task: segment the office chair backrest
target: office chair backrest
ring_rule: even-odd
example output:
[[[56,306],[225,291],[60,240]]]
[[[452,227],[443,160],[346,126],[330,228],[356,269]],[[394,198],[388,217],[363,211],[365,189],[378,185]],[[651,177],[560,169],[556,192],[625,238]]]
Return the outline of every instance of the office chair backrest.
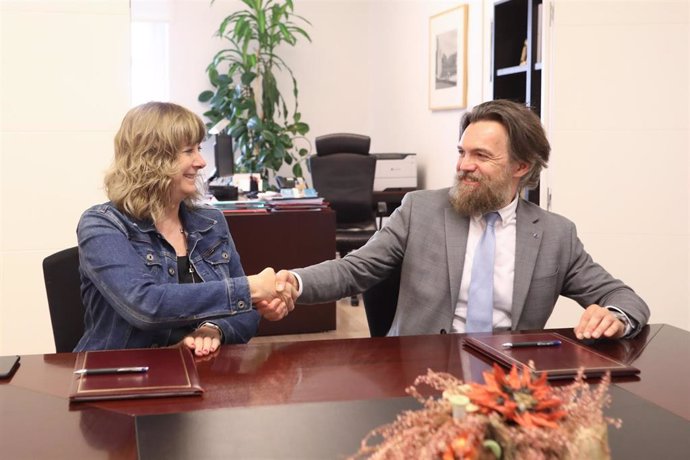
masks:
[[[80,291],[79,258],[78,247],[73,247],[61,251],[45,258],[43,262],[44,278],[54,337],[56,352],[71,352],[74,348],[83,334],[84,330],[84,319],[85,309],[82,303]]]
[[[334,134],[317,137],[316,142],[317,154],[308,158],[314,187],[336,213],[336,220],[338,224],[373,222],[374,216],[372,207],[373,195],[373,187],[376,164],[376,158],[368,154],[370,142],[369,137],[355,134]]]
[[[370,147],[370,136],[348,133],[336,133],[317,137],[315,143],[317,155],[322,156],[338,153],[350,153],[368,155]]]
[[[371,337],[381,337],[386,336],[392,324],[397,308],[399,293],[401,273],[401,268],[397,267],[387,278],[370,288],[362,294],[367,319]]]

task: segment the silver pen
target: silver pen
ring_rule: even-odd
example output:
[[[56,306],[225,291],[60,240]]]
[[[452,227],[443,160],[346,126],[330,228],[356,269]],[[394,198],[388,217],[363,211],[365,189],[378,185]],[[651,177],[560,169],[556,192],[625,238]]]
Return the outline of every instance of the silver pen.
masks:
[[[85,375],[111,374],[128,373],[145,373],[149,370],[149,366],[139,366],[137,367],[130,367],[108,368],[87,368],[81,369],[74,371],[74,374]]]
[[[562,342],[559,340],[550,340],[546,341],[535,341],[513,342],[508,342],[501,344],[505,348],[509,348],[532,347],[542,347],[559,346]]]

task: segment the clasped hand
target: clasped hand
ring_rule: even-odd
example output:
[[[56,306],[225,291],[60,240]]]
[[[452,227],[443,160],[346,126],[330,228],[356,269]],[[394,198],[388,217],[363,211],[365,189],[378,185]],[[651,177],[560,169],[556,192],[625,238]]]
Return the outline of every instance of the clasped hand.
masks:
[[[274,321],[284,318],[288,313],[294,309],[295,302],[298,296],[297,282],[294,276],[288,270],[282,270],[277,273],[271,268],[267,268],[256,275],[248,276],[251,299],[257,310],[262,316],[269,320]]]

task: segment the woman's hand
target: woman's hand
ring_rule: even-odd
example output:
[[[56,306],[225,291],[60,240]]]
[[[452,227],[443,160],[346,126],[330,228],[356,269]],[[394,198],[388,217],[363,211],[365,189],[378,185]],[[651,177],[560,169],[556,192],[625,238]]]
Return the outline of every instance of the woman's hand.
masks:
[[[260,301],[271,301],[277,297],[276,286],[276,274],[273,268],[267,267],[259,273],[255,275],[247,276],[250,292],[251,300],[253,304]]]
[[[218,350],[221,344],[220,332],[216,328],[205,325],[200,327],[183,339],[182,343],[189,348],[194,351],[195,355],[200,356],[206,356]]]
[[[271,268],[267,268],[256,275],[248,276],[250,290],[252,301],[260,314],[267,319],[273,321],[279,320],[285,317],[288,313],[294,309],[294,301],[297,297],[296,290],[290,280],[286,275],[286,271],[278,272],[282,275],[277,278],[275,271]]]

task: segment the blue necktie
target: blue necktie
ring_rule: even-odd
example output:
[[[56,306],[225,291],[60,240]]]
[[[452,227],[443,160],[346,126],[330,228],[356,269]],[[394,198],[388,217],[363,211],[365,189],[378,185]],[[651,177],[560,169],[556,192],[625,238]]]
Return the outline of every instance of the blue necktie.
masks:
[[[485,215],[486,228],[475,250],[468,296],[468,304],[466,326],[466,332],[491,332],[493,316],[493,283],[495,252],[495,236],[494,225],[499,216],[498,212],[492,212]]]

